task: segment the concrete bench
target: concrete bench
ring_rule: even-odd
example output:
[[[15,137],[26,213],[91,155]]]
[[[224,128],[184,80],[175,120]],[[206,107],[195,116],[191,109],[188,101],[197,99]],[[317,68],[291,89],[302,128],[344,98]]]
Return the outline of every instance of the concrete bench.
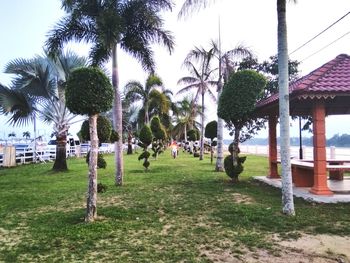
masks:
[[[295,186],[300,187],[312,187],[314,184],[314,162],[296,160],[292,160],[291,163],[292,175],[292,179]],[[343,164],[343,161],[337,161],[327,161],[326,169],[330,174],[330,179],[337,180],[342,180],[344,171],[350,171],[350,164]]]

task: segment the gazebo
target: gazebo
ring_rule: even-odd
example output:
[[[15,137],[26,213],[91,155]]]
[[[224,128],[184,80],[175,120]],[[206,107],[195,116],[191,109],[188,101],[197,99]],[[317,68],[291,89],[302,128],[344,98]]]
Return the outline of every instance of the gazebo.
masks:
[[[327,184],[327,170],[329,170],[334,179],[342,179],[342,174],[347,166],[335,160],[331,163],[326,157],[325,117],[331,115],[350,114],[350,55],[342,54],[303,77],[291,83],[289,87],[290,113],[291,116],[311,116],[313,120],[313,153],[314,159],[308,162],[292,162],[292,166],[293,182],[295,186],[307,186],[311,187],[310,192],[317,195],[333,195]],[[259,117],[268,117],[269,139],[269,178],[279,178],[277,167],[277,149],[276,126],[279,113],[279,98],[277,93],[257,103],[256,110]]]

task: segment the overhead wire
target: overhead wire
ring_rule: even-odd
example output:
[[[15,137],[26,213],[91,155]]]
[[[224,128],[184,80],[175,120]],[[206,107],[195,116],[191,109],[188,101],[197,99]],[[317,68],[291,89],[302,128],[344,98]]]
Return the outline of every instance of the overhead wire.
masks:
[[[339,22],[343,19],[350,14],[350,11],[348,12],[336,21],[334,22],[329,26],[316,35],[306,42],[294,50],[290,53],[288,54],[290,55],[296,52],[305,46],[318,37],[324,33]]]
[[[306,57],[299,62],[302,62],[315,55],[323,50],[328,47],[335,43],[341,39],[349,34],[350,34],[350,31],[348,31],[348,32],[344,34],[335,40],[331,42],[317,51]]]

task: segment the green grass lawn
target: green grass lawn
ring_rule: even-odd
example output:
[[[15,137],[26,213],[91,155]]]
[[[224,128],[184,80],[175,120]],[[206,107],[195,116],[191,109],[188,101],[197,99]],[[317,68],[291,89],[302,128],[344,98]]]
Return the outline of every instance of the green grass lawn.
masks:
[[[31,262],[35,261],[50,262],[95,261],[104,262],[210,262],[203,251],[229,250],[237,259],[243,257],[246,250],[266,249],[272,253],[278,253],[278,243],[274,237],[281,239],[297,238],[301,233],[350,235],[350,204],[314,204],[295,199],[297,216],[289,218],[281,214],[281,195],[279,190],[250,180],[252,176],[267,174],[267,159],[263,157],[248,156],[239,184],[232,185],[225,173],[216,173],[208,155],[201,161],[181,152],[177,159],[172,159],[167,151],[155,161],[151,161],[150,169],[147,173],[143,171],[142,162],[137,161],[137,155],[125,155],[125,169],[124,186],[114,187],[114,159],[112,155],[105,156],[108,164],[107,169],[98,170],[99,181],[108,186],[107,192],[98,195],[98,220],[91,224],[84,223],[86,190],[87,186],[87,166],[84,159],[72,159],[68,162],[69,172],[56,174],[51,171],[52,163],[47,164],[27,165],[9,169],[0,169],[0,262]]]

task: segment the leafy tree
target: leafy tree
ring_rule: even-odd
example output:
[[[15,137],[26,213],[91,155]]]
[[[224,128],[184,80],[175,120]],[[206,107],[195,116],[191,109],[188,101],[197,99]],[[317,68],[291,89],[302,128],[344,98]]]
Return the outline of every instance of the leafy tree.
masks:
[[[156,43],[160,43],[167,47],[170,52],[173,48],[174,42],[170,32],[163,29],[163,21],[160,16],[160,12],[164,10],[171,10],[172,4],[170,0],[152,0],[136,1],[114,0],[97,1],[75,0],[62,0],[62,5],[68,16],[63,17],[50,33],[46,45],[53,54],[63,47],[63,44],[72,40],[84,41],[92,43],[90,54],[91,59],[94,65],[106,62],[110,57],[112,60],[112,82],[114,89],[113,125],[118,134],[122,135],[122,107],[121,96],[119,88],[119,81],[117,59],[117,52],[119,47],[138,59],[146,70],[154,72],[155,65],[151,48],[151,44]],[[116,144],[116,185],[122,185],[123,181],[123,144],[121,139]]]
[[[237,69],[240,64],[241,60],[253,57],[253,52],[246,47],[242,45],[238,45],[233,49],[226,51],[221,51],[221,39],[219,39],[219,43],[212,42],[212,46],[214,49],[216,58],[218,59],[218,67],[219,75],[217,83],[217,95],[218,99],[221,96],[223,84],[222,82],[227,82],[229,77],[232,73],[237,71]],[[215,171],[223,171],[223,120],[218,116],[217,125],[217,155]]]
[[[227,126],[230,130],[230,134],[234,136],[233,142],[232,159],[234,168],[238,165],[239,142],[243,142],[248,139],[260,129],[263,127],[264,122],[252,116],[257,101],[260,97],[264,87],[266,84],[266,79],[260,74],[251,70],[244,70],[233,73],[225,85],[222,93],[219,99],[218,113],[219,117],[225,120]]]
[[[213,161],[213,152],[212,147],[214,146],[213,143],[214,138],[218,138],[217,137],[218,132],[217,134],[218,129],[217,128],[218,124],[215,120],[208,123],[205,128],[205,137],[210,139],[211,140],[210,144],[211,160],[211,164]]]
[[[216,101],[215,95],[213,93],[210,89],[210,86],[216,86],[216,81],[211,80],[211,76],[215,69],[212,69],[210,63],[214,56],[215,48],[211,48],[208,52],[203,48],[196,47],[189,52],[183,64],[187,67],[191,74],[191,76],[187,76],[182,78],[178,81],[178,84],[185,84],[186,86],[178,91],[178,95],[179,94],[195,89],[196,93],[194,101],[198,101],[199,95],[201,98],[201,105],[202,109],[201,120],[201,129],[200,146],[200,150],[199,159],[203,161],[204,141],[204,100],[205,94],[209,95],[213,101]],[[200,63],[198,69],[193,62],[197,61]]]
[[[20,58],[9,62],[5,69],[5,73],[15,74],[15,78],[10,88],[0,85],[0,109],[3,114],[11,114],[10,123],[14,125],[26,125],[31,121],[35,122],[37,117],[49,124],[53,124],[53,135],[56,136],[57,143],[56,152],[56,158],[53,167],[53,171],[63,171],[67,170],[66,151],[68,129],[74,122],[74,117],[66,107],[64,95],[65,83],[71,72],[75,69],[86,65],[86,60],[69,51],[65,53],[60,53],[54,58],[47,56],[37,56],[32,59],[24,59]]]
[[[107,111],[112,107],[113,91],[108,78],[102,71],[97,68],[81,68],[74,71],[68,80],[66,86],[66,100],[67,106],[73,113],[85,115],[86,113],[89,117],[90,137],[91,144],[89,164],[89,178],[88,187],[87,208],[85,220],[90,223],[95,220],[97,216],[97,175],[98,147],[97,122],[99,113]]]
[[[109,142],[111,137],[112,131],[112,125],[110,121],[107,117],[100,115],[97,119],[97,132],[99,140],[99,143]],[[80,132],[83,140],[86,141],[90,141],[89,121],[90,120],[85,120],[82,124]]]
[[[164,128],[160,121],[159,117],[156,116],[152,118],[150,127],[154,138],[153,137],[152,148],[153,152],[154,152],[152,156],[156,159],[157,159],[158,155],[163,152],[165,139],[166,139],[166,133]]]
[[[148,150],[147,151],[148,146],[152,143],[153,138],[151,129],[148,125],[144,125],[140,131],[139,139],[140,141],[138,145],[143,149],[143,151],[138,158],[139,161],[143,159],[144,160],[143,165],[144,166],[146,171],[148,171],[148,166],[149,168],[150,163],[148,160],[150,156],[150,154]]]

